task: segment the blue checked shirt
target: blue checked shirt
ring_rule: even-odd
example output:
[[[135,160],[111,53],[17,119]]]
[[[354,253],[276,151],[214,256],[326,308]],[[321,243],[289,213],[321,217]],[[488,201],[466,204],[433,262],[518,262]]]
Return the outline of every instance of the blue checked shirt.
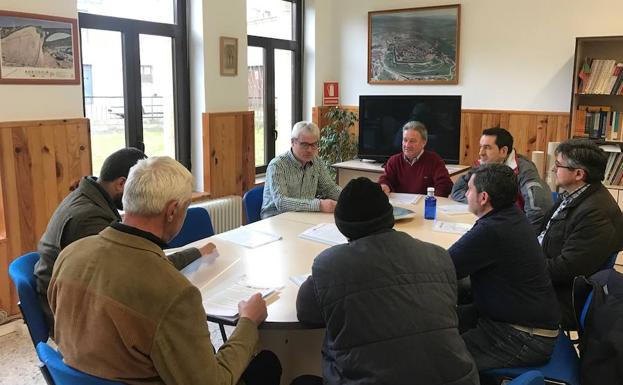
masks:
[[[341,189],[332,179],[328,171],[321,160],[316,156],[312,161],[303,166],[294,156],[291,149],[275,158],[268,164],[261,211],[261,218],[267,218],[287,211],[320,211],[320,199],[338,199]]]

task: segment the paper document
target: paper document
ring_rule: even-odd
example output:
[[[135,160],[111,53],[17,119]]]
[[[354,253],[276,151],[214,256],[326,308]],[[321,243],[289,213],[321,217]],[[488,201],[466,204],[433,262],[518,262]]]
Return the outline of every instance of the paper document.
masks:
[[[279,288],[261,288],[248,285],[246,281],[246,277],[241,277],[238,281],[226,287],[203,300],[203,304],[208,314],[212,315],[232,317],[238,315],[238,303],[243,300],[246,300],[259,291],[264,298],[274,293]]]
[[[306,274],[291,276],[289,278],[293,283],[299,287],[307,280],[310,275],[311,277],[311,273],[308,273]]]
[[[249,248],[256,248],[256,247],[280,240],[282,237],[278,235],[250,229],[245,226],[223,233],[217,235],[216,238],[222,239]]]
[[[417,204],[420,199],[421,199],[423,195],[417,194],[398,193],[394,193],[392,192],[389,196],[389,201],[398,204],[413,204],[413,205]]]
[[[443,232],[449,233],[464,234],[472,228],[472,224],[461,223],[447,222],[439,221],[435,221],[433,228],[434,231]]]
[[[347,238],[341,234],[337,227],[334,223],[323,223],[312,227],[306,230],[298,236],[301,238],[327,244],[332,245],[344,244],[348,242]]]
[[[442,213],[451,215],[456,214],[469,214],[470,212],[467,205],[465,204],[451,204],[449,205],[445,205],[437,206],[438,211]]]
[[[399,207],[394,206],[393,209],[393,215],[395,220],[400,220],[415,217],[415,213],[411,210]]]

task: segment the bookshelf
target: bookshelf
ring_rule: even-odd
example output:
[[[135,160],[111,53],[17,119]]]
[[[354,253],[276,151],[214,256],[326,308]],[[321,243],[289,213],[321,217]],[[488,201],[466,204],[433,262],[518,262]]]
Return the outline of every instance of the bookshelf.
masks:
[[[606,144],[623,147],[623,36],[604,36],[600,37],[576,37],[571,105],[569,133],[569,137],[587,137],[602,145]],[[622,156],[612,151],[609,155],[609,168],[604,182],[611,191],[612,195],[618,194],[623,195],[623,167]],[[621,205],[623,196],[615,196]]]

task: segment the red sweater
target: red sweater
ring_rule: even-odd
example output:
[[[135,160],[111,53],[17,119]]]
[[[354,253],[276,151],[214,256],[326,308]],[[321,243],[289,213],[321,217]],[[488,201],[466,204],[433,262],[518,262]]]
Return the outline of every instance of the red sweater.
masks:
[[[427,187],[434,187],[436,196],[447,197],[450,193],[453,185],[444,162],[438,154],[430,151],[424,150],[421,156],[412,166],[405,160],[402,152],[391,157],[386,164],[384,173],[379,179],[379,183],[388,185],[392,192],[426,194]]]

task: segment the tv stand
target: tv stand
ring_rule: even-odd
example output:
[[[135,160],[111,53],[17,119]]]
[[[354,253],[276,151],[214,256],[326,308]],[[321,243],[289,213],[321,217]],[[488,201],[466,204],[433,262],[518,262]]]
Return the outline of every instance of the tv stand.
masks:
[[[366,177],[375,182],[378,182],[378,180],[383,173],[384,164],[376,162],[372,163],[367,162],[357,159],[356,159],[331,165],[336,169],[336,183],[342,187],[343,187],[352,179],[359,177]],[[445,165],[453,182],[463,173],[471,167],[462,165]]]

